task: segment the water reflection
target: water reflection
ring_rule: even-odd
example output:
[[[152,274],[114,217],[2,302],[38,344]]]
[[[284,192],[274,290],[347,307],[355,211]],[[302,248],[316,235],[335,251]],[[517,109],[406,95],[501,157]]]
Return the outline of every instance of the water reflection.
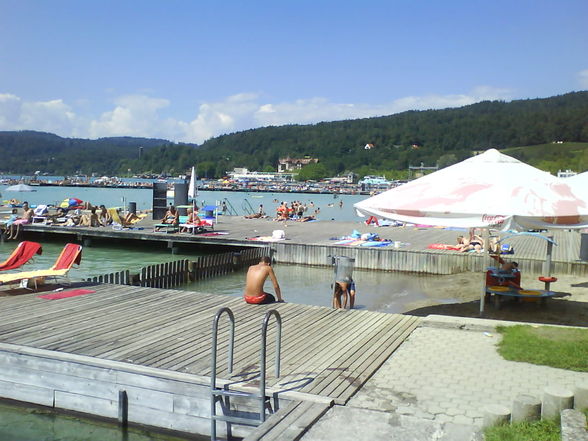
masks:
[[[446,283],[446,277],[438,276],[409,274],[396,272],[379,272],[355,270],[353,274],[357,289],[356,309],[365,309],[393,313],[401,313],[411,309],[412,305],[428,301],[434,301],[440,303],[451,303],[459,301],[449,296],[439,296],[439,286]],[[334,276],[332,269],[297,265],[285,265],[281,264],[274,267],[284,298],[287,302],[320,306],[331,306],[331,295]],[[246,269],[226,276],[195,282],[184,288],[197,291],[238,297],[242,295],[244,284]],[[266,288],[271,291],[271,283],[267,282]]]
[[[118,426],[109,422],[60,413],[48,408],[34,407],[23,407],[0,401],[0,440],[21,441],[87,441],[91,440],[110,441],[185,441],[190,440],[201,441],[210,439],[199,435],[192,436],[188,438],[165,433],[154,432],[143,428],[133,427],[123,430]]]

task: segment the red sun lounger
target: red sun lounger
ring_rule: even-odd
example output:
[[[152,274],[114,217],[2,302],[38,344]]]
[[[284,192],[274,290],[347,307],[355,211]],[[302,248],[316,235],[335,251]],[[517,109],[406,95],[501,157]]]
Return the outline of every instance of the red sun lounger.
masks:
[[[37,279],[49,278],[66,277],[74,263],[79,265],[81,261],[81,256],[82,246],[77,244],[67,243],[55,263],[50,269],[30,271],[0,275],[0,285],[7,284],[15,284],[27,279],[31,279],[35,281],[35,287],[37,283]]]
[[[28,241],[24,241],[19,243],[15,250],[11,254],[4,262],[0,263],[0,271],[5,271],[15,269],[20,267],[32,259],[35,254],[42,255],[42,248],[41,244],[34,242]]]

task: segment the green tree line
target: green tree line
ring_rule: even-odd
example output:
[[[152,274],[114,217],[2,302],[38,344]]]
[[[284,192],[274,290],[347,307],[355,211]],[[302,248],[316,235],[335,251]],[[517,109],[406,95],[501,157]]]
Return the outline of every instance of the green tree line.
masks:
[[[272,126],[242,131],[213,138],[199,146],[136,138],[104,138],[102,142],[87,140],[69,140],[45,134],[49,141],[45,144],[17,139],[20,132],[7,132],[17,147],[10,160],[0,162],[0,171],[21,172],[40,170],[56,173],[64,169],[85,170],[108,174],[145,173],[181,174],[197,163],[199,176],[220,178],[235,167],[246,167],[251,170],[264,171],[276,170],[279,158],[288,156],[295,158],[308,156],[319,159],[319,163],[307,166],[300,176],[310,179],[353,171],[359,175],[378,174],[399,178],[405,177],[409,165],[446,166],[471,156],[473,152],[492,148],[505,149],[511,155],[545,169],[570,168],[580,171],[588,169],[585,144],[588,140],[588,92],[583,91],[548,98],[510,101],[486,101],[459,108],[406,112],[389,116],[301,125]],[[5,138],[0,131],[0,154],[3,159],[7,151]],[[140,158],[137,154],[137,145],[143,145],[144,151]],[[375,146],[368,150],[363,147],[369,143]],[[526,146],[540,145],[532,151]]]

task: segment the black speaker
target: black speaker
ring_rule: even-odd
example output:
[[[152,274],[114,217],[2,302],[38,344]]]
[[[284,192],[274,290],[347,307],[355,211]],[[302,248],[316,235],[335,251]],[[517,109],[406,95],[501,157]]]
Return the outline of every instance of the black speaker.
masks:
[[[153,220],[160,220],[164,217],[167,210],[167,183],[157,183],[157,182],[153,184],[153,195],[152,216]]]

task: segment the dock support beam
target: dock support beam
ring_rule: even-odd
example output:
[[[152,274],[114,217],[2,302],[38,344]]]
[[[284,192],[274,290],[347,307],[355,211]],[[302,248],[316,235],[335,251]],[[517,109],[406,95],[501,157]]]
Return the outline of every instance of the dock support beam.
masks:
[[[119,390],[119,400],[118,417],[118,421],[121,426],[126,427],[128,424],[128,398],[126,390]]]

